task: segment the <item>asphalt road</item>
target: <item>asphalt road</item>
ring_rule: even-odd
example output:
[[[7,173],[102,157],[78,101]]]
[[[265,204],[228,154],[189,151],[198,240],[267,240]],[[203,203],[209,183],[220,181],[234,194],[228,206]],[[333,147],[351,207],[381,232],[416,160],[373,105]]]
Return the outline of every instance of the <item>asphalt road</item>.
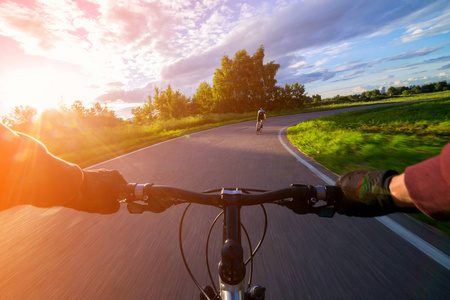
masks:
[[[198,292],[183,265],[178,244],[178,227],[185,205],[179,205],[159,214],[130,215],[124,206],[117,214],[106,216],[83,213],[61,208],[39,209],[27,206],[14,208],[0,213],[0,299],[198,299]],[[269,221],[266,239],[255,259],[253,283],[267,287],[266,299],[449,299],[450,271],[375,219],[352,218],[337,216],[331,219],[322,219],[314,215],[297,215],[285,208],[266,205]],[[199,191],[221,187],[243,187],[267,189],[286,188],[292,183],[324,184],[323,180],[298,161],[279,141],[279,132],[286,126],[335,111],[270,118],[266,121],[262,135],[255,135],[254,121],[227,126],[183,137],[140,150],[94,167],[118,169],[129,182],[148,182]],[[210,223],[218,213],[218,209],[195,205],[190,208],[184,227],[184,246],[187,258],[194,273],[201,284],[208,284],[205,260],[205,242]],[[449,239],[403,215],[394,215],[389,218],[438,250],[448,261]],[[263,228],[263,215],[259,207],[242,209],[244,224],[252,237],[252,244],[256,245]],[[221,229],[217,227],[213,232],[210,262],[214,269],[219,259]],[[281,137],[291,150],[331,179],[337,176],[303,155],[288,142],[282,130]]]

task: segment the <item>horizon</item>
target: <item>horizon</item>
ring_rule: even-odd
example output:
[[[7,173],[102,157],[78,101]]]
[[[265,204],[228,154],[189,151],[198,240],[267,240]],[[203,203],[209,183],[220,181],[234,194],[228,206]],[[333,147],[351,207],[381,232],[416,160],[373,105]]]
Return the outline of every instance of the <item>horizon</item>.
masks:
[[[192,96],[202,81],[212,83],[215,68],[219,68],[223,54],[232,57],[240,48],[252,55],[262,43],[265,49],[265,62],[274,61],[282,66],[276,76],[278,86],[298,82],[304,85],[309,96],[319,94],[324,98],[362,93],[383,87],[420,85],[449,80],[450,58],[450,8],[445,0],[396,2],[388,1],[331,1],[238,1],[216,0],[192,1],[172,0],[150,3],[139,1],[76,0],[72,1],[25,0],[0,2],[0,65],[0,115],[7,115],[16,105],[29,105],[40,110],[55,107],[60,103],[68,105],[80,99],[86,107],[98,101],[119,114],[142,104],[154,91],[154,87],[165,88],[169,85],[188,96]]]

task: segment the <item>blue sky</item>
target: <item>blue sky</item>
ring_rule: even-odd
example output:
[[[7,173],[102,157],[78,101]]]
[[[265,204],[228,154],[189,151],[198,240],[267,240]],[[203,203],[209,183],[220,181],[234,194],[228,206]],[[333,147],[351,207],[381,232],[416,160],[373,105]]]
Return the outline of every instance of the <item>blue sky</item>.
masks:
[[[60,101],[70,104],[80,99],[87,105],[98,100],[126,116],[131,108],[140,105],[154,91],[154,87],[166,88],[168,84],[189,96],[193,94],[201,81],[212,83],[213,74],[224,54],[233,56],[236,51],[244,48],[252,55],[262,43],[265,48],[266,60],[282,64],[277,76],[278,85],[297,82],[304,84],[309,95],[320,94],[323,98],[357,93],[389,86],[418,85],[450,79],[450,7],[448,0],[410,1],[379,0],[253,1],[207,0],[199,1],[177,0],[153,1],[123,0],[24,0],[22,1],[0,1],[0,115],[7,115],[14,105],[30,105],[40,109],[56,106]]]

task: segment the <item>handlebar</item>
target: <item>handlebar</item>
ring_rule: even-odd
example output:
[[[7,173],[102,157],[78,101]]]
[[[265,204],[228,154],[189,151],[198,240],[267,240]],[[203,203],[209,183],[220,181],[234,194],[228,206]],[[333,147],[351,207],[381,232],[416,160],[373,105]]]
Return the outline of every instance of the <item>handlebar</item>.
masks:
[[[263,204],[270,203],[284,206],[299,214],[314,213],[322,217],[333,217],[335,211],[334,207],[338,205],[342,195],[341,189],[335,186],[321,185],[307,185],[293,184],[288,188],[271,191],[242,188],[221,188],[200,193],[172,187],[147,184],[130,183],[123,187],[123,202],[127,202],[127,207],[130,213],[143,213],[144,211],[161,212],[172,205],[184,203],[193,203],[218,207],[223,210],[211,225],[206,244],[206,260],[211,283],[215,286],[208,261],[208,247],[211,231],[219,216],[223,215],[223,232],[221,256],[221,260],[218,266],[218,270],[220,285],[220,292],[215,288],[208,292],[203,288],[195,278],[188,265],[184,254],[182,242],[182,229],[184,217],[190,205],[187,206],[180,222],[179,238],[180,248],[183,260],[189,274],[201,292],[201,299],[264,299],[264,288],[259,288],[258,297],[252,297],[252,289],[250,289],[253,267],[253,258],[263,241],[266,233],[267,215]],[[240,211],[242,206],[261,205],[265,216],[264,232],[256,248],[252,249],[251,242],[245,227],[241,224]],[[241,242],[241,226],[246,235],[251,255],[244,263],[243,250]],[[244,293],[245,287],[246,264],[251,261],[248,287],[250,291]]]
[[[316,213],[320,216],[327,217],[332,217],[334,214],[334,208],[342,196],[342,192],[340,188],[336,186],[324,185],[307,185],[293,184],[288,188],[271,191],[241,188],[221,188],[200,193],[167,186],[147,184],[128,183],[125,188],[125,197],[128,204],[128,208],[131,213],[141,213],[149,209],[149,204],[156,199],[163,201],[168,201],[174,205],[184,203],[193,203],[224,208],[231,205],[242,207],[270,203],[286,206],[298,213]],[[144,204],[134,203],[141,200]]]

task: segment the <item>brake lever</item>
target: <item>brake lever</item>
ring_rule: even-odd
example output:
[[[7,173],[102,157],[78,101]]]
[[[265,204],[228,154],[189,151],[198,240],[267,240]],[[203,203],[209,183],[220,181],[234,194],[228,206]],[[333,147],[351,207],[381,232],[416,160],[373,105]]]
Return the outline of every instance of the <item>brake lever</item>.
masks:
[[[288,200],[293,198],[284,198],[286,199],[281,199],[273,201],[272,203],[279,205],[284,207],[287,204],[292,202],[292,200]]]
[[[315,212],[319,217],[331,218],[333,217],[335,213],[335,209],[334,206],[322,206],[324,207],[317,208]]]
[[[128,210],[130,214],[141,214],[145,211],[153,211],[152,209],[148,208],[151,205],[147,204],[141,204],[131,201],[124,201],[120,203],[127,203],[127,210]],[[176,205],[184,203],[186,203],[187,202],[182,200],[176,199],[171,199],[171,201],[172,205]]]
[[[318,204],[319,202],[318,201],[308,208],[309,212],[314,213],[320,217],[331,218],[333,217],[335,213],[335,209],[333,205],[328,205],[325,201],[324,205],[318,206],[313,206]],[[283,199],[275,201],[272,203],[285,207],[287,207],[289,203],[294,200],[289,200],[289,198],[285,199]],[[324,202],[324,201],[319,201],[322,202]]]
[[[144,205],[133,202],[128,202],[127,205],[127,209],[130,214],[141,214],[146,210],[145,207],[149,205]]]

